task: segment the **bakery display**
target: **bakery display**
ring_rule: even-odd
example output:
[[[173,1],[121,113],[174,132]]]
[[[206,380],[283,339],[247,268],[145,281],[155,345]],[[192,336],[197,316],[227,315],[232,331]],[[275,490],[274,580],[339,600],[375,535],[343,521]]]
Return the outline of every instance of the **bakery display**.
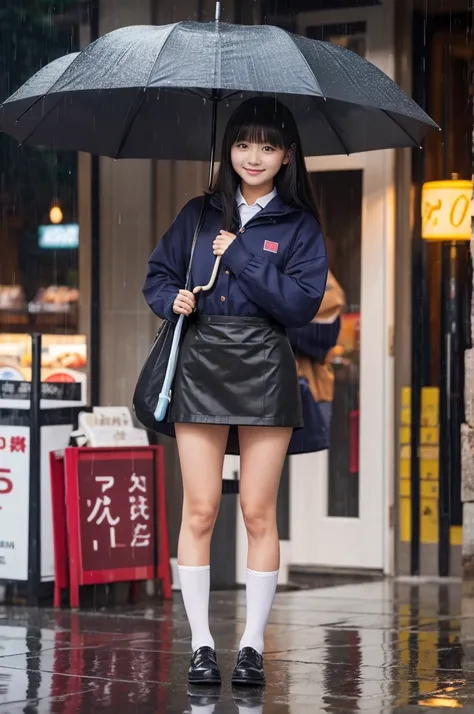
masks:
[[[45,288],[41,288],[36,295],[33,301],[29,303],[28,309],[31,313],[44,312],[67,312],[78,303],[79,297],[79,289],[66,286],[52,285]]]
[[[42,376],[42,381],[53,382],[59,381],[82,382],[87,370],[87,352],[86,339],[84,335],[65,336],[43,335],[41,360]],[[32,359],[31,348],[31,341],[28,335],[12,334],[0,334],[0,380],[30,380]]]
[[[0,311],[15,311],[24,310],[26,307],[26,300],[24,291],[22,285],[0,285]]]

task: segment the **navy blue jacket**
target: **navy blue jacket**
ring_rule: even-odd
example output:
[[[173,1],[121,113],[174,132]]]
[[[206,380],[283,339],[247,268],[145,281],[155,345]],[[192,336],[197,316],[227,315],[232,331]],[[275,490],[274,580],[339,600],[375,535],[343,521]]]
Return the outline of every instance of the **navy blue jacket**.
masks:
[[[324,294],[328,269],[326,249],[320,226],[310,213],[290,207],[277,195],[270,203],[248,222],[224,254],[215,287],[210,292],[199,295],[197,307],[198,313],[210,315],[270,317],[287,327],[300,327],[308,324],[316,315]],[[147,303],[159,317],[176,321],[178,316],[173,313],[172,306],[179,289],[184,288],[192,241],[203,199],[199,197],[192,200],[184,207],[151,256],[143,292]],[[212,244],[222,227],[222,213],[218,196],[212,196],[208,204],[205,220],[196,245],[191,274],[191,288],[208,283],[214,264]]]
[[[341,320],[339,316],[333,323],[312,323],[302,328],[295,328],[287,329],[287,335],[293,350],[297,353],[308,357],[312,360],[320,363],[324,362],[328,351],[336,345],[339,336],[341,325]]]

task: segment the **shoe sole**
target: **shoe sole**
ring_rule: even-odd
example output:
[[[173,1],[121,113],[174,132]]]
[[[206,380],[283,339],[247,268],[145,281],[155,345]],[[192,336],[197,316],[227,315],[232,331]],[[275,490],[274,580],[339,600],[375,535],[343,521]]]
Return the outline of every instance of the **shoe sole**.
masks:
[[[254,687],[264,687],[266,684],[266,680],[264,679],[257,680],[241,679],[232,678],[232,685],[239,687],[245,687],[249,688]]]
[[[188,683],[192,685],[215,686],[220,686],[222,682],[221,678],[217,679],[204,679],[200,678],[196,679],[192,678],[188,678]]]

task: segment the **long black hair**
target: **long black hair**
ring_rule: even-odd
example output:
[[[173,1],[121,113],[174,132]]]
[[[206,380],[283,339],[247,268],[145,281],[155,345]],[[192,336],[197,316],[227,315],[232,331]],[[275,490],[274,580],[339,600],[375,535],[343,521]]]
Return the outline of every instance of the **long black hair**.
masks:
[[[222,205],[224,216],[223,224],[226,230],[231,230],[233,222],[236,191],[241,179],[231,165],[231,150],[233,145],[240,142],[252,142],[266,144],[292,152],[289,163],[283,165],[275,178],[275,186],[282,199],[287,205],[310,212],[321,223],[319,211],[305,164],[299,132],[294,118],[290,110],[279,100],[268,97],[256,97],[241,103],[236,109],[229,120],[223,137],[220,167],[214,186],[210,193],[219,195]]]

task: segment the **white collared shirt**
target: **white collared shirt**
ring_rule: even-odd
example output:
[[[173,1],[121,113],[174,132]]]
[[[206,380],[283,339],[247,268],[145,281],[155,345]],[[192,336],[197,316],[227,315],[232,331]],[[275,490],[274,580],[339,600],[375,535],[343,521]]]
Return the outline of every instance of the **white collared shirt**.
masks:
[[[236,195],[236,200],[240,216],[242,226],[243,226],[260,211],[267,206],[270,202],[278,193],[276,188],[266,195],[259,198],[254,204],[250,205],[247,203],[242,194],[240,187],[237,188]]]

